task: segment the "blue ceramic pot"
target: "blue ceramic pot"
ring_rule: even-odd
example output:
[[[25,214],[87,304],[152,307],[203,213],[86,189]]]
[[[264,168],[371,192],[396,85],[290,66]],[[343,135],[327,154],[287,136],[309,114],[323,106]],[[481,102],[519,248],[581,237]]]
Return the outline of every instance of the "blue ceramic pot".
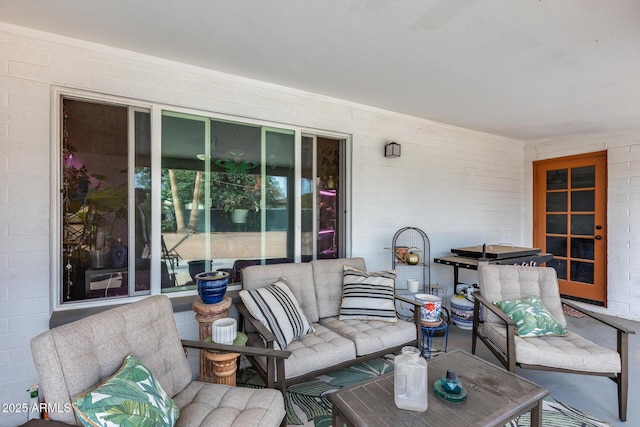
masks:
[[[224,272],[203,272],[196,275],[195,279],[200,297],[205,304],[214,304],[220,302],[223,298],[227,289],[229,273]]]

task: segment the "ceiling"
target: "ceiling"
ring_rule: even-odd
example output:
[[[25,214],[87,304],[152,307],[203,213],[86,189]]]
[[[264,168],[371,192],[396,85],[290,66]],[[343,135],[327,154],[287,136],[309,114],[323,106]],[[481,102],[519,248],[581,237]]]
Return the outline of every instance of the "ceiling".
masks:
[[[571,136],[635,131],[640,129],[640,0],[321,0],[271,0],[267,1],[177,0],[0,0],[0,21],[116,47],[420,117],[526,141]]]

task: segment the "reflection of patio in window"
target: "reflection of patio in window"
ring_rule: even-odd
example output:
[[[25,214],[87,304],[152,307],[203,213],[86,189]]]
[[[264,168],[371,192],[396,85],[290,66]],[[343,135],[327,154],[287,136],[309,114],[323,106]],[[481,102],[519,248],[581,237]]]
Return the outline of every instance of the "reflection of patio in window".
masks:
[[[286,245],[287,235],[286,231],[271,231],[263,234],[266,240],[266,251],[262,257],[261,246],[263,232],[215,232],[206,234],[202,233],[196,233],[179,246],[178,251],[182,259],[175,267],[176,281],[178,286],[192,285],[188,269],[188,261],[201,259],[206,246],[211,254],[211,270],[222,268],[231,268],[236,259],[286,258]],[[169,248],[182,238],[182,233],[163,233],[165,241]]]

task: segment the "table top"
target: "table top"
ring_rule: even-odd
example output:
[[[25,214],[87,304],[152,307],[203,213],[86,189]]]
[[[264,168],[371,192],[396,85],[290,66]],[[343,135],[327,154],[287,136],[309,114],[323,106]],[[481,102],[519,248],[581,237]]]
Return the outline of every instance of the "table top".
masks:
[[[448,425],[481,426],[501,426],[517,416],[533,408],[548,394],[548,390],[512,373],[461,350],[455,350],[428,361],[429,394],[427,411],[423,413],[398,409],[394,402],[394,380],[393,372],[330,394],[329,398],[347,420],[357,426],[390,426],[405,425],[438,426]],[[457,403],[445,401],[436,396],[433,390],[433,383],[444,375],[448,369],[454,370],[461,381],[468,394],[465,402]]]
[[[532,260],[538,265],[552,259],[553,255],[549,253],[541,253],[543,252],[532,255],[511,258],[497,259],[487,259],[488,264],[517,265],[524,263],[529,264]],[[458,255],[448,255],[434,258],[435,263],[468,269],[477,270],[480,261],[478,259],[465,257]]]
[[[484,245],[480,245],[461,248],[452,248],[451,252],[457,255],[474,258],[480,258],[483,253],[483,247],[486,258],[502,259],[503,258],[511,258],[523,256],[534,255],[540,252],[540,248],[516,247],[516,246],[500,244],[486,244]]]

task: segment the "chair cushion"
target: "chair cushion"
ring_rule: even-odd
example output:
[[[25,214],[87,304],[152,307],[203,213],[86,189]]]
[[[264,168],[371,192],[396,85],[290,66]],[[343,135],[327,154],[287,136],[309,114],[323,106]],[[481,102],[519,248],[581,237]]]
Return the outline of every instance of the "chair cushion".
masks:
[[[492,303],[501,310],[516,323],[515,328],[516,334],[521,337],[548,336],[566,336],[568,332],[557,321],[550,313],[537,296],[530,296],[515,300],[505,300]]]
[[[356,354],[359,356],[365,355],[404,344],[416,340],[417,333],[415,323],[400,320],[394,323],[377,321],[355,320],[339,320],[337,316],[329,318],[321,319],[321,324],[327,327],[354,342],[356,347]]]
[[[339,314],[339,320],[355,319],[360,320],[376,320],[384,322],[397,322],[394,296],[395,292],[395,271],[367,272],[344,264],[343,271],[343,290],[342,301]]]
[[[563,312],[557,279],[557,275],[555,269],[548,267],[531,267],[488,264],[478,266],[478,276],[481,294],[489,301],[513,300],[533,295],[538,296],[544,305],[561,326],[566,327],[567,322]],[[484,319],[489,322],[501,322],[499,318],[488,310],[483,313]]]
[[[344,337],[320,324],[313,324],[314,332],[306,335],[290,343],[285,349],[292,353],[285,361],[285,373],[287,379],[292,378],[318,370],[327,368],[340,363],[352,360],[356,357],[356,353],[354,343],[350,340]],[[248,345],[259,346],[263,346],[260,336],[256,334],[250,334]],[[260,357],[256,357],[262,368],[266,368],[265,358]]]
[[[78,417],[85,426],[142,425],[151,425],[159,427],[174,425],[180,412],[173,400],[160,385],[149,369],[142,364],[134,355],[129,355],[125,359],[120,369],[112,376],[94,388],[76,397],[73,401],[73,407]]]
[[[525,364],[539,365],[570,370],[606,373],[619,373],[621,369],[620,356],[615,350],[597,344],[569,330],[567,336],[562,337],[552,336],[545,336],[528,338],[514,337],[516,350],[516,362]],[[505,352],[506,348],[506,327],[492,323],[485,323],[480,332]]]
[[[275,335],[277,343],[280,349],[285,349],[290,342],[314,331],[311,324],[301,309],[296,298],[293,294],[286,279],[282,278],[269,286],[248,291],[243,289],[239,294],[250,313]]]
[[[214,426],[225,426],[240,427],[251,426],[255,427],[264,426],[278,426],[285,415],[284,402],[282,393],[273,389],[256,389],[236,387],[194,381],[173,399],[180,408],[180,416],[175,427]]]

